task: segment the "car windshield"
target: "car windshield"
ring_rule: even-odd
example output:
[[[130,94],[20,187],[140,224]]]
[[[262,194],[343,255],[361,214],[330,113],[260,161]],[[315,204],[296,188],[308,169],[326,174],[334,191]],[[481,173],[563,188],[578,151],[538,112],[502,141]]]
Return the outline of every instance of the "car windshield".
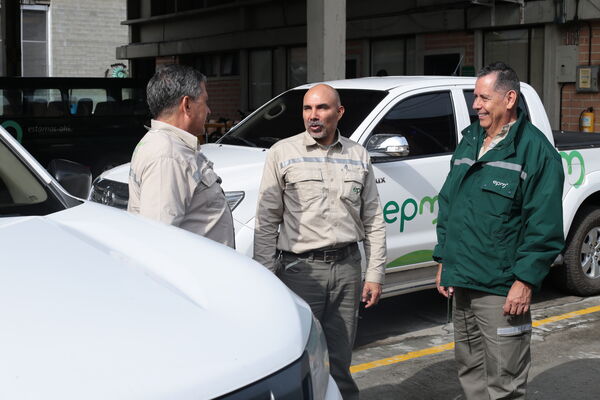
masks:
[[[233,128],[230,132],[220,139],[218,143],[255,147],[268,148],[281,139],[289,137],[305,130],[302,115],[302,102],[307,89],[299,89],[286,92],[267,103],[242,123]],[[388,93],[387,91],[351,89],[339,89],[341,101],[345,108],[345,113],[339,123],[338,127],[342,135],[346,137],[351,136],[359,125],[374,108]]]
[[[32,205],[44,202],[47,198],[47,194],[45,189],[42,185],[29,170],[1,140],[0,142],[0,209],[8,208],[19,205]]]
[[[36,215],[47,215],[64,209],[69,206],[74,206],[81,203],[79,201],[71,198],[57,196],[49,185],[47,185],[30,169],[28,165],[2,137],[10,135],[1,127],[2,135],[0,135],[0,218]]]

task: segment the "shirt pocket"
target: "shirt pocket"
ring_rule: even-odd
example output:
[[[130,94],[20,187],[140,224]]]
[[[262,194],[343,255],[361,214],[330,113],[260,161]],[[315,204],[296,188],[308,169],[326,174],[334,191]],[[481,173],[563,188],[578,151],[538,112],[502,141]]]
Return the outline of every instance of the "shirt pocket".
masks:
[[[362,170],[346,170],[343,176],[343,184],[341,194],[342,199],[355,205],[360,204],[361,200],[361,195],[364,188],[364,182],[366,174],[366,171]]]
[[[292,211],[303,211],[309,209],[318,199],[322,198],[324,189],[322,172],[318,169],[292,169],[286,173],[284,178],[285,182],[285,194],[286,200],[285,205]]]
[[[518,176],[511,176],[505,175],[503,176],[496,176],[486,177],[482,182],[480,187],[482,192],[481,199],[475,206],[480,213],[488,214],[500,217],[509,216],[515,200],[518,189],[519,180]]]
[[[220,178],[218,176],[212,169],[208,168],[202,172],[202,175],[200,181],[200,185],[201,189],[205,189],[210,187],[217,182],[220,182]]]

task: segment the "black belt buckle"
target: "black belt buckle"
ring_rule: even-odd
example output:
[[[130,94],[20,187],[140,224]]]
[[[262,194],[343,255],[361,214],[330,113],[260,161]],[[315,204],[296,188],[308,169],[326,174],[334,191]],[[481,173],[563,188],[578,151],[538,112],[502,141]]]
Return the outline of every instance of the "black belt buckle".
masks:
[[[338,249],[333,249],[329,250],[324,250],[323,253],[323,261],[326,262],[334,262],[338,260]]]

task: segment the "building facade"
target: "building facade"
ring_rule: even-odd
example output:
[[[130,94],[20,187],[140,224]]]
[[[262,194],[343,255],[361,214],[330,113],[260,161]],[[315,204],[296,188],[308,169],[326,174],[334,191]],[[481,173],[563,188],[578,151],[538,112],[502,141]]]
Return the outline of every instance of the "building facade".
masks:
[[[0,3],[2,39],[2,49],[0,57],[0,75],[11,76],[99,77],[112,73],[123,61],[116,58],[115,48],[129,43],[128,28],[120,23],[126,18],[126,0],[81,1],[77,0],[4,0]],[[124,62],[125,70],[129,66]]]
[[[554,129],[578,130],[581,113],[591,107],[600,111],[600,95],[597,90],[597,68],[583,68],[591,87],[577,89],[578,67],[593,67],[600,64],[600,0],[476,0],[466,1],[444,0],[410,0],[399,2],[383,0],[342,0],[345,8],[345,21],[332,22],[345,30],[345,77],[412,74],[471,75],[488,62],[502,60],[513,66],[522,80],[533,85],[542,97]],[[307,35],[312,16],[307,17],[307,4],[326,0],[127,0],[127,19],[130,41],[117,49],[117,58],[130,61],[134,75],[149,77],[158,65],[175,62],[195,66],[209,76],[210,101],[213,117],[234,120],[286,89],[306,82],[311,59],[307,61]],[[593,131],[600,131],[599,117]]]

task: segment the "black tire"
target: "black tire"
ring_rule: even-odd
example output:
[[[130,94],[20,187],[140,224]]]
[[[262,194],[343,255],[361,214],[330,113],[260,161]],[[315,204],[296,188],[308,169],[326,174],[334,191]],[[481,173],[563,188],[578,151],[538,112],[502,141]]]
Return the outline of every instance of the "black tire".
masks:
[[[600,294],[600,208],[586,206],[578,213],[572,224],[571,231],[568,236],[564,256],[564,265],[552,268],[551,272],[554,283],[561,288],[571,293],[582,296]]]

